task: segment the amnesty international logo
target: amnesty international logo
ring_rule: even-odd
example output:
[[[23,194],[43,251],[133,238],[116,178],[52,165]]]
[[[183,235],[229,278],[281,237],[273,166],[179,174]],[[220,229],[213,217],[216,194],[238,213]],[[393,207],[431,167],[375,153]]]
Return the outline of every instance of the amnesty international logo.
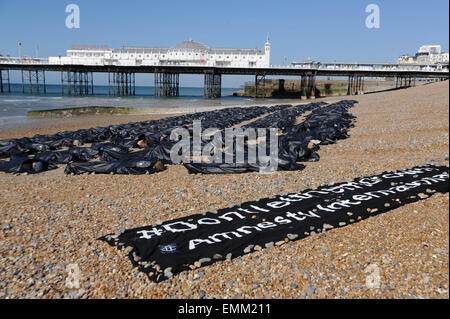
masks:
[[[164,245],[160,245],[159,247],[162,254],[167,254],[179,252],[178,251],[176,243],[171,243],[173,244]]]

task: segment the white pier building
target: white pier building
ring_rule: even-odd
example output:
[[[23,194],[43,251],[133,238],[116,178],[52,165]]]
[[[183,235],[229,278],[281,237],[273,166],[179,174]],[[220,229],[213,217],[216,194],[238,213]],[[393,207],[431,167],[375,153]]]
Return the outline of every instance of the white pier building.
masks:
[[[191,66],[242,67],[248,68],[254,67],[261,68],[270,66],[270,43],[268,38],[266,42],[263,50],[255,49],[219,48],[211,48],[201,43],[190,40],[176,44],[171,47],[124,47],[116,49],[112,49],[105,47],[101,47],[75,46],[66,52],[67,56],[49,57],[49,64],[74,65],[107,65],[130,66],[149,66],[168,65]]]

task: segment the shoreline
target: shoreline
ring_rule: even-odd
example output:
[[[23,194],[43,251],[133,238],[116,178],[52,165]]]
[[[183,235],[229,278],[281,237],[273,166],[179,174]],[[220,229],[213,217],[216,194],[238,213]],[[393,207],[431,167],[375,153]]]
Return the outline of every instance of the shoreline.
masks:
[[[326,96],[313,99],[280,98],[273,102],[274,98],[260,99],[256,100],[251,103],[243,103],[216,105],[207,105],[196,107],[187,106],[167,107],[130,107],[136,109],[136,113],[124,114],[110,114],[82,115],[63,117],[36,117],[22,116],[30,122],[27,123],[15,123],[13,127],[7,125],[5,129],[0,126],[0,139],[30,137],[36,134],[53,134],[59,131],[85,129],[101,126],[116,125],[126,123],[160,119],[169,116],[174,116],[198,112],[234,107],[271,106],[275,105],[288,104],[296,105],[310,103],[314,101],[322,101],[328,103],[343,100],[359,100],[362,96],[383,94],[387,92],[393,92],[406,89],[402,88],[392,89],[393,90],[370,92],[360,95],[346,95]],[[56,109],[50,109],[48,111],[53,111]],[[42,109],[40,112],[46,111]]]
[[[66,117],[54,117],[30,118],[32,122],[17,124],[6,129],[0,127],[0,139],[30,137],[36,134],[52,134],[60,131],[84,129],[95,127],[122,124],[126,123],[160,119],[166,117],[226,108],[237,107],[268,106],[287,104],[307,104],[316,101],[330,102],[334,101],[351,99],[358,100],[356,96],[334,96],[307,100],[303,99],[280,99],[276,101],[269,101],[262,99],[258,100],[253,103],[240,104],[214,105],[208,105],[197,107],[161,107],[143,108],[139,108],[139,114],[114,114],[86,115]]]

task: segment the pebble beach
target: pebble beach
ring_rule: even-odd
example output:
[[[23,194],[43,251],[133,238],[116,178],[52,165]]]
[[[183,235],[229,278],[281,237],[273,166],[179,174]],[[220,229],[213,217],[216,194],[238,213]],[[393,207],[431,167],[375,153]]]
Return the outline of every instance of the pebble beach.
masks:
[[[279,299],[320,298],[449,298],[449,194],[435,194],[428,198],[353,224],[259,251],[180,274],[160,283],[154,283],[132,265],[125,253],[98,240],[101,236],[121,230],[143,226],[275,195],[346,181],[359,177],[426,164],[449,165],[449,80],[400,90],[371,94],[320,99],[329,102],[350,99],[359,101],[350,111],[356,118],[355,127],[349,130],[350,138],[319,148],[320,161],[307,163],[303,171],[279,171],[269,174],[252,173],[217,175],[189,174],[182,165],[169,166],[167,170],[149,175],[64,175],[64,164],[58,169],[34,175],[0,173],[0,298],[275,298]],[[1,139],[154,119],[177,115],[159,109],[150,114],[58,119],[0,132]],[[79,273],[79,284],[75,288],[70,279],[73,268]],[[278,104],[297,104],[309,101],[282,101]],[[378,279],[375,286],[369,282],[375,275]],[[266,105],[263,100],[258,105]]]

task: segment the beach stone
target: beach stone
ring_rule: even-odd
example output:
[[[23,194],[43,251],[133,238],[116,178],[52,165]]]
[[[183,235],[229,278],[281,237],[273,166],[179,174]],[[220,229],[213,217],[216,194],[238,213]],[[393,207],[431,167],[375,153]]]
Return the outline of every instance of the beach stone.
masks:
[[[246,247],[243,252],[246,253],[252,252],[251,251],[254,246],[255,245],[250,245]]]
[[[314,295],[315,291],[315,288],[314,290],[313,286],[310,285],[307,290],[306,295],[310,297]]]
[[[207,263],[211,261],[211,258],[206,258],[208,257],[204,258],[201,258],[199,261],[200,264]]]
[[[274,243],[272,242],[268,242],[270,243],[266,243],[265,246],[266,248],[270,248],[274,246]]]
[[[294,239],[298,238],[298,234],[287,234],[287,237],[291,240],[296,240]]]
[[[173,275],[172,271],[172,267],[167,267],[169,268],[164,269],[164,275],[167,277],[172,277]]]

